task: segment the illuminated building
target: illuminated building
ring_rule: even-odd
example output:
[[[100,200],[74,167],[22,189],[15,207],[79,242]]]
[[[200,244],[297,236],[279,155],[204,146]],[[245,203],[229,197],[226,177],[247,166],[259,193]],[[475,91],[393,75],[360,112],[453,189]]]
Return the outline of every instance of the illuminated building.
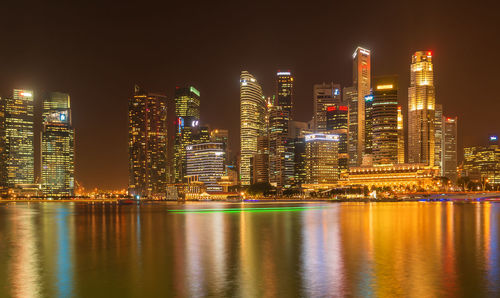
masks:
[[[340,85],[332,83],[323,83],[321,84],[315,84],[313,87],[313,130],[316,132],[326,132],[326,107],[335,104],[341,104],[341,98]]]
[[[266,121],[267,105],[262,93],[262,89],[253,75],[246,71],[242,71],[240,77],[240,143],[241,147],[240,154],[240,180],[242,185],[249,185],[251,178],[251,158],[257,151],[257,139],[258,137],[266,134]]]
[[[257,183],[269,183],[269,138],[266,136],[259,136],[257,139],[257,151],[252,157],[251,161],[252,177],[251,182],[252,184]]]
[[[7,192],[7,186],[6,182],[7,176],[6,162],[5,145],[5,100],[0,97],[0,197],[6,196]]]
[[[294,154],[293,143],[288,133],[291,117],[293,98],[293,78],[290,72],[286,71],[279,71],[277,74],[277,84],[276,99],[269,111],[269,180],[272,185],[279,187],[289,187],[293,181],[294,175]]]
[[[308,188],[315,187],[312,185],[323,186],[332,185],[336,184],[339,179],[338,154],[338,150],[339,136],[332,134],[309,134],[305,136],[306,160],[305,164],[306,176],[306,183]]]
[[[230,156],[229,137],[229,133],[227,129],[214,129],[210,131],[210,142],[215,143],[222,143],[224,146],[225,151],[226,155],[226,163],[227,163]]]
[[[188,181],[192,177],[197,177],[197,181],[203,182],[207,192],[217,192],[222,191],[222,186],[217,183],[225,173],[225,151],[223,143],[200,143],[186,146],[187,160],[187,175]]]
[[[331,134],[335,134],[339,136],[338,153],[339,155],[338,160],[339,168],[342,173],[346,173],[348,169],[348,153],[347,149],[348,123],[348,106],[340,104],[333,104],[326,107],[326,132]]]
[[[398,78],[395,76],[378,77],[373,79],[373,95],[372,108],[370,113],[371,117],[371,125],[373,165],[390,165],[398,163]]]
[[[136,85],[134,95],[129,101],[129,195],[143,197],[162,197],[166,194],[167,178],[167,109],[166,97],[162,95],[147,93]]]
[[[404,126],[403,115],[401,106],[398,106],[397,117],[398,143],[398,163],[401,164],[405,163],[405,145]]]
[[[70,96],[64,93],[52,92],[48,96],[43,102],[43,127],[41,139],[41,168],[42,188],[44,195],[57,196],[74,196],[74,130],[72,126],[72,122],[70,100]]]
[[[289,124],[289,130],[288,137],[292,140],[293,144],[294,170],[292,186],[295,187],[300,187],[304,183],[306,179],[305,166],[306,155],[305,148],[305,140],[304,135],[312,133],[309,127],[311,127],[310,123],[292,120]]]
[[[377,166],[373,166],[351,167],[349,170],[349,180],[341,183],[345,186],[363,185],[370,188],[375,187],[390,187],[394,189],[407,190],[422,190],[420,189],[431,190],[436,186],[436,181],[434,178],[438,176],[438,169],[424,164],[395,164],[397,165]]]
[[[440,176],[444,176],[443,172],[444,172],[442,157],[443,153],[443,130],[444,123],[443,122],[443,108],[441,104],[435,104],[435,114],[434,121],[435,133],[434,131],[435,139],[435,143],[434,164],[440,168],[441,172]]]
[[[362,164],[365,147],[365,96],[370,94],[371,63],[370,60],[370,51],[361,47],[358,47],[353,54],[353,86],[344,89],[344,100],[349,101],[349,139],[348,141],[350,164],[354,166]]]
[[[410,86],[408,92],[409,103],[408,122],[408,163],[422,163],[427,165],[434,166],[435,154],[435,93],[432,56],[431,52],[418,51],[412,56]]]
[[[6,177],[6,186],[10,189],[24,185],[33,184],[34,180],[34,149],[33,145],[34,123],[34,105],[33,92],[29,90],[14,89],[12,98],[6,98],[4,102],[5,104],[5,155]]]
[[[365,142],[364,140],[365,145],[365,149],[363,159],[363,164],[365,159],[364,157],[365,155],[369,155],[371,159],[372,150],[372,146],[373,130],[372,132],[373,123],[372,119],[373,103],[374,98],[373,94],[369,94],[364,97],[365,105]]]
[[[176,87],[175,94],[175,103],[176,119],[175,136],[173,162],[173,168],[172,170],[174,182],[181,182],[186,174],[186,146],[199,142],[208,142],[209,135],[208,131],[204,134],[204,139],[196,141],[199,137],[200,127],[200,93],[194,86],[190,86],[186,87]]]
[[[451,181],[456,182],[457,180],[457,117],[452,118],[450,117],[443,117],[442,120],[443,125],[442,144],[442,173],[441,175],[450,179]]]
[[[490,142],[488,146],[477,146],[464,148],[464,169],[465,175],[469,177],[473,182],[486,183],[499,187],[500,185],[500,147],[498,144],[498,136],[490,136]]]

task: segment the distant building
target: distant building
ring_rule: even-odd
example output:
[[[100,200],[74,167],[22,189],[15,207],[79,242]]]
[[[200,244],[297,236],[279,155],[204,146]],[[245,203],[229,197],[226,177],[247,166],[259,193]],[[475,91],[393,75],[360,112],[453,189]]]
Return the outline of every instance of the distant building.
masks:
[[[294,176],[294,152],[292,140],[289,136],[288,131],[291,119],[293,99],[293,77],[289,71],[278,71],[276,76],[277,82],[276,99],[270,108],[269,113],[269,182],[278,188],[291,186]]]
[[[258,137],[266,134],[266,123],[267,103],[262,93],[262,89],[253,75],[246,71],[242,71],[240,78],[240,143],[241,147],[240,154],[240,180],[242,185],[249,185],[251,180],[251,159],[253,154],[257,153],[257,139]]]
[[[370,159],[372,154],[373,124],[373,108],[374,98],[373,94],[369,94],[364,97],[365,105],[365,136],[364,145],[365,143],[364,155],[370,155]]]
[[[361,47],[358,47],[353,54],[353,86],[344,89],[344,100],[348,100],[349,104],[349,148],[350,164],[354,166],[362,164],[365,147],[365,96],[370,94],[371,82],[371,60],[370,51]]]
[[[251,161],[252,177],[251,182],[252,184],[257,183],[269,183],[269,138],[266,136],[259,136],[257,139],[257,151],[252,157]]]
[[[0,97],[0,197],[6,197],[8,192],[7,183],[7,178],[6,157],[5,136],[5,129],[6,125],[5,120],[5,100]]]
[[[14,89],[12,98],[8,98],[4,99],[4,105],[5,109],[4,118],[4,139],[5,151],[4,160],[6,169],[5,173],[6,177],[6,186],[11,189],[23,185],[34,184],[34,148],[33,144],[34,138],[34,103],[33,92],[30,90]]]
[[[398,80],[396,76],[378,77],[373,79],[373,99],[371,113],[370,111],[371,120],[373,165],[392,165],[398,163],[398,87]]]
[[[339,104],[342,102],[341,93],[341,89],[340,84],[336,84],[332,83],[328,83],[316,84],[313,87],[313,132],[325,132],[327,128],[326,120],[326,107],[335,104]]]
[[[129,101],[129,195],[144,197],[165,197],[167,186],[167,142],[168,138],[167,131],[167,112],[166,97],[162,95],[156,94],[148,93],[136,85],[134,95]]]
[[[210,142],[215,143],[222,143],[224,146],[225,151],[226,155],[225,154],[226,159],[226,163],[228,163],[231,155],[231,151],[229,145],[229,131],[226,129],[214,129],[210,131]]]
[[[443,132],[444,128],[443,117],[443,108],[441,104],[436,104],[435,110],[434,125],[435,129],[434,136],[435,136],[434,141],[435,145],[434,160],[434,165],[439,167],[441,176],[444,176],[443,160],[442,159],[444,147],[443,140]]]
[[[74,196],[74,130],[72,126],[72,121],[70,101],[70,95],[58,92],[51,92],[43,101],[43,112],[42,116],[43,126],[41,141],[41,166],[42,190],[45,195],[54,196]]]
[[[347,173],[348,167],[348,111],[348,106],[343,104],[333,104],[326,107],[326,132],[329,134],[334,134],[339,136],[338,153],[339,154],[338,159],[339,168],[341,173]]]
[[[457,167],[458,163],[457,158],[457,127],[458,123],[457,121],[457,117],[452,118],[450,117],[443,117],[442,120],[443,125],[442,144],[442,176],[449,178],[452,182],[457,183]]]
[[[203,142],[208,142],[209,136],[208,129],[204,134],[204,141],[196,141],[197,137],[199,140],[200,126],[200,93],[194,86],[189,86],[187,87],[177,87],[175,91],[175,98],[176,126],[173,159],[173,168],[172,170],[174,182],[182,182],[186,174],[186,146],[196,143]]]
[[[398,136],[398,164],[402,164],[405,163],[405,141],[404,126],[404,122],[402,110],[401,106],[398,106],[397,124]]]
[[[305,136],[306,160],[305,164],[306,176],[306,184],[310,186],[315,184],[328,185],[334,185],[339,180],[338,153],[339,136],[331,134],[310,134]]]
[[[499,188],[500,184],[500,147],[498,144],[498,137],[494,136],[491,136],[489,146],[477,146],[464,148],[464,164],[463,168],[466,176],[467,176],[474,182],[478,182],[482,184],[489,184]]]
[[[349,170],[349,180],[341,182],[341,186],[357,186],[361,185],[369,188],[378,187],[390,187],[395,190],[405,191],[410,190],[414,191],[423,189],[426,190],[432,190],[436,188],[436,181],[435,179],[439,174],[437,169],[423,164],[395,164],[397,165],[374,166],[351,167]]]
[[[408,106],[409,110],[408,115],[408,163],[422,163],[431,166],[435,166],[435,97],[434,76],[432,58],[432,52],[417,51],[412,57],[411,68],[410,86],[408,90],[408,97],[409,101]]]
[[[198,144],[190,145],[186,146],[187,158],[187,177],[189,181],[193,177],[197,177],[196,180],[204,183],[207,192],[219,192],[223,190],[223,187],[217,183],[225,173],[225,152],[223,143],[202,143]]]

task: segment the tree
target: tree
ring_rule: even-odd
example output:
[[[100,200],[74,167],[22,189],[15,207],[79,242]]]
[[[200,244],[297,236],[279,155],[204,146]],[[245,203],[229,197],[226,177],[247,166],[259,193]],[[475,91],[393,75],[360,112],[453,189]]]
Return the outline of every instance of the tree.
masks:
[[[270,194],[274,189],[274,187],[270,184],[266,182],[258,182],[260,183],[255,183],[249,186],[247,190],[248,194],[251,195],[262,195],[266,196]]]

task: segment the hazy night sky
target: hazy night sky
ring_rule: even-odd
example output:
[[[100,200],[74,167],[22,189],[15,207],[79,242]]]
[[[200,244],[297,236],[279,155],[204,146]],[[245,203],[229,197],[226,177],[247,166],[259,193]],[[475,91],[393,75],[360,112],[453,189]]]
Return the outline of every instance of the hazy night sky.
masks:
[[[0,51],[0,96],[9,97],[13,88],[26,88],[35,90],[35,100],[40,104],[43,92],[58,91],[70,93],[72,102],[73,124],[76,130],[76,180],[86,187],[125,188],[128,182],[127,103],[136,82],[150,92],[161,92],[172,98],[176,85],[192,84],[201,91],[201,121],[215,128],[229,128],[232,148],[239,148],[239,72],[246,69],[256,76],[267,96],[274,93],[274,77],[277,69],[290,69],[296,78],[294,115],[296,120],[309,121],[312,115],[312,84],[333,81],[346,86],[352,83],[352,53],[358,44],[372,50],[372,75],[398,74],[400,79],[400,102],[406,108],[410,57],[417,50],[433,50],[435,67],[436,101],[443,104],[445,116],[459,116],[459,147],[484,144],[489,133],[500,133],[500,60],[497,55],[500,48],[500,28],[499,5],[494,1],[480,1],[464,3],[453,1],[371,1],[367,2],[305,1],[295,4],[289,1],[240,2],[234,1],[194,1],[151,3],[146,1],[109,3],[88,1],[45,2],[3,1],[0,5],[1,46]],[[39,142],[39,129],[34,138]]]

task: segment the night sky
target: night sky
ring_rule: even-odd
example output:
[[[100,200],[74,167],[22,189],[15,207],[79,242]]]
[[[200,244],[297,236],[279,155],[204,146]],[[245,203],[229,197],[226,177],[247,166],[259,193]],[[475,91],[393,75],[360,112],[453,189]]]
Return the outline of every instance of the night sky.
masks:
[[[136,82],[150,92],[161,92],[172,98],[176,86],[191,84],[201,90],[201,121],[213,128],[229,128],[232,148],[239,149],[239,72],[246,69],[256,76],[266,95],[273,95],[276,69],[290,69],[296,78],[294,115],[296,120],[309,121],[312,115],[312,84],[333,81],[348,86],[352,79],[352,53],[358,44],[372,50],[372,75],[398,74],[400,79],[400,102],[406,108],[410,57],[417,50],[432,50],[436,77],[436,101],[444,105],[444,114],[459,117],[459,147],[484,144],[489,134],[500,133],[500,58],[500,28],[499,5],[494,1],[459,2],[455,1],[348,1],[300,1],[300,5],[287,1],[246,1],[193,1],[150,3],[146,1],[109,3],[88,1],[64,1],[45,2],[3,1],[0,5],[0,96],[9,97],[13,88],[34,89],[38,108],[44,92],[53,91],[67,92],[71,95],[73,122],[76,132],[76,180],[87,188],[98,187],[105,189],[126,188],[128,181],[127,125],[127,103]],[[39,130],[34,137],[39,142]]]

